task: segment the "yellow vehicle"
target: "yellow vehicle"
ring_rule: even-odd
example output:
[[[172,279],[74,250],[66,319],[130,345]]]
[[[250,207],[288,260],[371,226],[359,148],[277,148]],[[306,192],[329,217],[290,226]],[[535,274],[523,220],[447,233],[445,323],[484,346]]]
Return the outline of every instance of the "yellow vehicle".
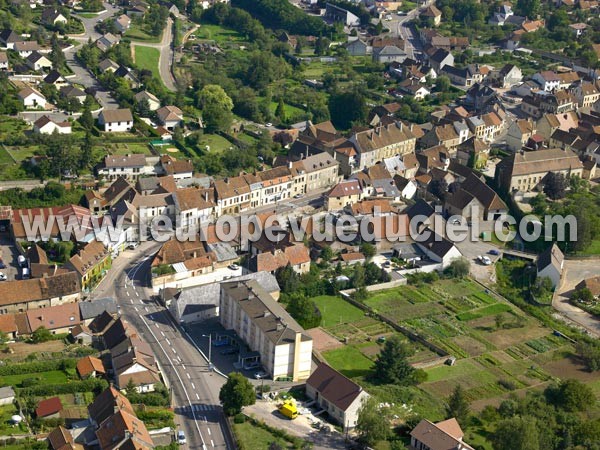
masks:
[[[296,418],[298,416],[298,412],[297,408],[295,404],[292,400],[285,400],[282,405],[279,406],[279,412],[286,417],[292,420]]]

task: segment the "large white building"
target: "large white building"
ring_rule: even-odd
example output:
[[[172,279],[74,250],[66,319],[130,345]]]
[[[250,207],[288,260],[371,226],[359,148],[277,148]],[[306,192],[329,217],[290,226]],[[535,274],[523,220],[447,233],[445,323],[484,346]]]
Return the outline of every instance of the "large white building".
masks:
[[[220,322],[227,330],[232,329],[248,346],[253,351],[260,355],[260,362],[266,371],[276,380],[280,378],[289,378],[294,381],[305,380],[310,376],[311,370],[312,339],[304,330],[266,290],[255,280],[233,282],[221,284],[220,306]]]

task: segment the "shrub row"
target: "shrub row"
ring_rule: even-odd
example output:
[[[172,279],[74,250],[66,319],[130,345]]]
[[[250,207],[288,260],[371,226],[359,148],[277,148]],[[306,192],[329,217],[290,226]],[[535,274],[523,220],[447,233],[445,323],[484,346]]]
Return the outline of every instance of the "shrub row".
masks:
[[[94,392],[98,393],[110,386],[106,380],[92,378],[87,380],[77,381],[73,381],[68,383],[43,385],[17,389],[17,390],[21,396],[45,396],[65,394],[71,394],[79,392]]]
[[[0,376],[17,375],[32,373],[37,373],[58,370],[64,370],[70,368],[74,368],[76,365],[76,359],[72,358],[65,358],[67,359],[62,359],[42,361],[36,361],[14,364],[7,364],[0,367]]]

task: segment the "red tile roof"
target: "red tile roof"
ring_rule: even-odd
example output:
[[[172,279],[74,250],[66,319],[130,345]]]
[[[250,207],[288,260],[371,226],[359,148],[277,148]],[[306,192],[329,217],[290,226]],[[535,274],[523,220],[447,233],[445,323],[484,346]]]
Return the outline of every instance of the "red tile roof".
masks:
[[[53,398],[46,399],[39,402],[35,412],[37,417],[40,418],[46,417],[60,412],[63,408],[62,404],[59,397],[51,397]]]

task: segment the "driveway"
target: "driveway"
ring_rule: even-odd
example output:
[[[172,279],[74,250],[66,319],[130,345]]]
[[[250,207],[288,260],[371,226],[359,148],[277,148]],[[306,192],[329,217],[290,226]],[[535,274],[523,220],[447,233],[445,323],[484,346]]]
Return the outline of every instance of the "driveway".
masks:
[[[82,45],[86,44],[90,39],[94,41],[100,37],[100,34],[95,31],[95,26],[100,20],[104,20],[114,15],[119,9],[108,3],[104,3],[105,12],[102,13],[93,18],[85,18],[78,16],[84,26],[85,34],[81,36],[75,36],[71,38],[81,43],[64,51],[67,63],[75,75],[70,81],[80,84],[86,88],[92,88],[96,90],[96,99],[103,109],[118,109],[119,105],[111,95],[109,91],[105,90],[95,78],[79,61],[76,57],[76,54]]]
[[[19,272],[17,258],[19,254],[16,248],[10,239],[9,234],[3,231],[0,235],[0,258],[6,267],[0,270],[3,273],[7,276],[7,281],[12,281],[19,278]]]
[[[563,274],[560,285],[553,299],[552,305],[557,311],[561,313],[569,319],[587,330],[591,334],[600,338],[600,320],[596,317],[569,303],[569,298],[576,285],[584,279],[596,276],[600,273],[600,259],[586,259],[584,260],[565,260]]]

